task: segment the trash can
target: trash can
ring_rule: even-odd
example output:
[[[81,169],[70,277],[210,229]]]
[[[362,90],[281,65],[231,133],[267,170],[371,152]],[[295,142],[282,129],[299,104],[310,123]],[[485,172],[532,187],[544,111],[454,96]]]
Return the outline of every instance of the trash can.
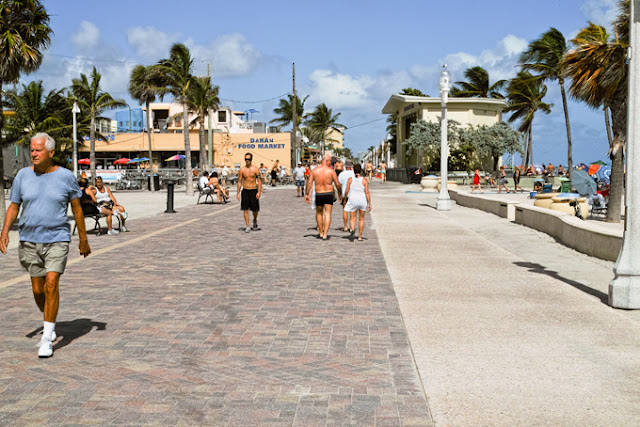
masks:
[[[571,183],[570,179],[566,178],[559,178],[560,184],[560,193],[569,193],[571,190]]]
[[[155,191],[159,191],[160,189],[160,181],[158,173],[153,175],[154,183],[154,187]],[[147,180],[148,180],[148,188],[149,192],[151,190],[151,186],[150,182],[151,176],[149,176]]]

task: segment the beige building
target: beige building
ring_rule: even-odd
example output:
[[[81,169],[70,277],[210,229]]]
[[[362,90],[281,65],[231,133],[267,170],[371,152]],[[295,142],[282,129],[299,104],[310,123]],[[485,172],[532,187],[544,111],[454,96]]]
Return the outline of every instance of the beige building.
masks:
[[[421,119],[428,121],[439,121],[441,117],[441,98],[400,95],[393,94],[382,110],[382,114],[397,114],[397,141],[395,159],[395,167],[402,168],[417,166],[417,152],[410,156],[406,154],[403,142],[410,136],[410,125]],[[506,106],[506,102],[500,99],[480,98],[461,98],[449,97],[447,104],[447,120],[459,122],[461,126],[472,125],[492,125],[502,120],[502,112]]]
[[[284,167],[290,167],[290,133],[227,133],[215,132],[213,136],[213,160],[216,165],[225,164],[232,168],[242,166],[244,153],[251,152],[254,157],[254,164],[258,165],[262,162],[269,167],[278,159]],[[97,164],[106,169],[118,158],[148,157],[148,139],[146,133],[122,133],[106,135],[107,141],[96,141],[96,152]],[[155,132],[151,134],[152,140],[153,162],[162,167],[176,167],[176,162],[166,162],[165,159],[177,154],[184,154],[184,138],[182,133],[165,133]],[[197,163],[200,145],[198,131],[193,129],[190,133],[190,146],[194,163]],[[80,150],[80,158],[88,157],[89,148],[87,142]]]

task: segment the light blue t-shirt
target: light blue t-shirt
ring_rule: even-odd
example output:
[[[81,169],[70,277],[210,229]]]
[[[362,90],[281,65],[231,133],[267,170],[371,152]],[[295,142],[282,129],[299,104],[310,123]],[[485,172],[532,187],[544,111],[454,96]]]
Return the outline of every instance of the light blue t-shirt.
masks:
[[[60,166],[55,171],[45,174],[39,174],[33,171],[29,166],[20,170],[16,176],[11,188],[10,202],[22,205],[19,223],[19,240],[34,243],[70,242],[70,224],[67,217],[67,209],[70,201],[81,196],[81,191],[71,171]]]

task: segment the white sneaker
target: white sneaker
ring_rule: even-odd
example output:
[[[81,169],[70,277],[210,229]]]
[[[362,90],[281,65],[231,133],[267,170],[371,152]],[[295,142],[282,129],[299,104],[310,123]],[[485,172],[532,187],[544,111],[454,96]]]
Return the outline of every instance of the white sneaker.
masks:
[[[41,342],[38,353],[39,358],[46,358],[51,357],[53,353],[52,342],[48,340],[44,339]]]
[[[245,230],[246,233],[248,233],[252,230],[251,229],[250,227],[246,227]]]
[[[42,336],[40,341],[35,345],[38,346],[38,347],[42,345],[43,341],[46,341],[55,342],[57,338],[57,335],[54,329],[51,335],[51,339],[50,340],[45,337],[43,332],[43,336]]]
[[[109,235],[115,235],[119,234],[119,231],[117,230],[110,230],[106,233]]]
[[[124,226],[121,226],[120,228],[120,232],[126,232],[130,231]]]
[[[125,220],[128,218],[128,214],[127,212],[123,212],[119,215]]]

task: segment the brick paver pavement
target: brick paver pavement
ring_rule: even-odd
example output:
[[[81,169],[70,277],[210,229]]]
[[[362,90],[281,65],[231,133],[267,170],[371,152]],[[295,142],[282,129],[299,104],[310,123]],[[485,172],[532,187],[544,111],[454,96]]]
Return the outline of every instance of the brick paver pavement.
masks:
[[[176,215],[164,214],[128,223],[132,232],[114,236],[89,237],[94,254],[83,260],[76,255],[77,241],[72,242],[73,254],[61,285],[61,302],[54,356],[50,359],[37,359],[37,344],[41,322],[28,281],[19,267],[16,250],[0,258],[0,425],[55,424],[125,424],[277,426],[354,425],[433,425],[411,352],[401,314],[374,230],[367,228],[364,242],[350,242],[338,228],[342,223],[339,209],[335,209],[330,241],[315,239],[313,211],[290,189],[267,189],[261,202],[260,231],[245,234],[239,204],[182,207]]]

